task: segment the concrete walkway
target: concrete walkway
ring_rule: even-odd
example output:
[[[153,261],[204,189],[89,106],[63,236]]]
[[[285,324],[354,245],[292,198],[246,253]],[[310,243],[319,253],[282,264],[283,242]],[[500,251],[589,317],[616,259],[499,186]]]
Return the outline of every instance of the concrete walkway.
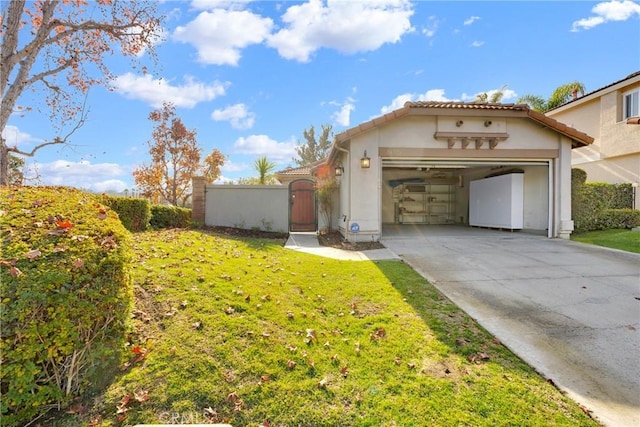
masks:
[[[353,260],[403,259],[457,305],[541,374],[552,381],[571,398],[592,412],[593,417],[605,425],[614,427],[640,426],[640,255],[536,235],[452,226],[390,226],[383,229],[385,249],[357,252],[321,247],[314,233],[292,233],[285,247],[325,257]]]
[[[400,257],[387,248],[363,251],[357,251],[343,250],[330,247],[320,246],[316,233],[312,232],[305,233],[301,232],[291,232],[285,246],[285,248],[329,258],[344,260],[359,261],[394,260],[400,260]]]

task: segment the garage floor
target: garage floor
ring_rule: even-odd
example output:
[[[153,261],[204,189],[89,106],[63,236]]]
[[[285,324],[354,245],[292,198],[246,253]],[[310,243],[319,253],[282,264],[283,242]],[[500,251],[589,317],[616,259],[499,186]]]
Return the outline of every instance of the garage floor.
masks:
[[[383,227],[382,243],[401,257],[519,356],[562,389],[572,398],[593,412],[593,416],[607,426],[640,426],[640,293],[640,255],[532,234],[456,226],[390,225]]]

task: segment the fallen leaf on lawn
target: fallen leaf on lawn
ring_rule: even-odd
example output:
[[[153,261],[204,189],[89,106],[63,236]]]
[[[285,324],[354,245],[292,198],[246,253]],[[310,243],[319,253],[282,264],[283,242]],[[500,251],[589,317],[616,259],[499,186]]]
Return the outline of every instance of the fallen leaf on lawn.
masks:
[[[84,407],[80,398],[75,398],[73,403],[69,408],[66,413],[71,414],[79,414],[83,413],[85,408]]]
[[[126,393],[120,401],[118,405],[118,409],[126,410],[126,407],[130,402],[133,396],[131,393]]]
[[[235,309],[231,308],[233,307],[230,307],[230,306],[226,308],[225,311],[226,314],[230,315],[234,313],[235,313]]]
[[[195,330],[201,330],[203,326],[202,322],[198,321],[197,321],[192,324],[192,329]]]
[[[325,389],[327,387],[328,383],[328,380],[325,376],[323,379],[319,381],[318,386],[320,388]]]
[[[82,268],[84,265],[84,261],[81,259],[77,259],[71,264],[76,268]]]
[[[60,246],[55,246],[53,250],[54,253],[64,252],[68,249],[66,247]]]
[[[340,371],[343,376],[344,377],[346,378],[347,377],[349,373],[348,368],[347,366],[342,366],[344,367],[341,367]]]
[[[39,228],[43,227],[44,223],[41,221],[36,221],[35,223],[34,221],[34,226],[38,228]]]
[[[100,425],[101,424],[103,420],[101,415],[97,415],[89,420],[88,425],[90,427],[96,427]]]
[[[70,221],[66,220],[59,220],[61,221],[56,221],[56,226],[61,229],[69,229],[73,227],[73,225]]]
[[[135,391],[133,396],[135,400],[139,403],[142,403],[147,401],[150,397],[149,393],[145,390],[140,390],[136,392]]]
[[[356,342],[354,346],[355,346],[355,352],[358,353],[361,351],[360,344],[359,340],[358,342]]]
[[[32,261],[38,258],[42,255],[41,251],[37,249],[35,249],[26,253],[25,256],[30,260],[28,261]]]
[[[296,362],[292,360],[288,360],[287,363],[287,368],[292,369],[294,369],[296,365]]]
[[[409,362],[411,363],[407,363],[408,368],[411,369],[415,369],[416,366],[415,363]]]
[[[270,427],[271,425],[269,421],[268,420],[264,420],[262,424],[262,427]]]
[[[107,218],[108,216],[106,210],[101,208],[98,212],[98,219],[103,220]]]
[[[205,408],[204,409],[205,416],[206,415],[214,417],[217,417],[218,413],[213,408],[209,407]]]
[[[271,299],[271,295],[268,294],[263,296],[262,295],[261,299],[263,302],[266,301],[270,301]]]
[[[270,337],[271,335],[270,333],[265,331],[265,333],[264,331],[261,335],[266,338]]]
[[[386,330],[383,328],[378,328],[375,332],[370,335],[370,338],[373,340],[377,340],[386,337]]]
[[[10,275],[14,277],[18,277],[22,275],[23,273],[17,268],[13,266],[11,266],[10,271]]]
[[[396,365],[400,365],[401,361],[402,360],[398,357],[394,358],[394,364]]]
[[[245,298],[246,303],[247,302],[250,302],[250,295],[247,295]]]
[[[330,347],[330,343],[328,341],[326,342],[325,342],[323,346],[326,348],[329,348]]]
[[[228,394],[226,400],[230,402],[234,403],[239,400],[239,396],[238,395],[235,391]]]
[[[181,308],[184,309],[188,306],[188,302],[189,301],[183,300],[180,305]]]
[[[125,409],[125,411],[117,413],[116,417],[116,421],[119,423],[122,423],[127,419],[128,415]]]
[[[266,383],[270,381],[271,379],[270,375],[269,374],[265,374],[260,377],[260,383]]]
[[[62,236],[66,234],[68,230],[69,229],[65,229],[59,228],[60,229],[51,230],[47,232],[48,235],[57,236]]]
[[[113,249],[117,247],[117,244],[114,235],[110,235],[106,237],[100,242],[101,246],[106,249]]]
[[[306,329],[306,338],[310,339],[311,340],[317,340],[317,335],[315,330],[311,329]]]

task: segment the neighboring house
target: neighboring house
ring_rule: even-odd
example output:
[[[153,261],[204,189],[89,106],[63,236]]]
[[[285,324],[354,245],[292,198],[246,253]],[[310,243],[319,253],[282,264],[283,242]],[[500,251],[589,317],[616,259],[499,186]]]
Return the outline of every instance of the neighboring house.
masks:
[[[586,171],[588,182],[631,183],[637,186],[640,180],[640,70],[620,80],[585,95],[546,113],[547,116],[585,132],[594,138],[595,143],[572,151],[572,166]]]
[[[340,183],[340,199],[334,222],[349,241],[368,241],[381,239],[384,224],[460,224],[533,231],[552,237],[568,238],[574,228],[571,213],[571,151],[592,144],[593,137],[530,109],[525,105],[449,102],[407,102],[403,107],[338,134],[327,161]]]

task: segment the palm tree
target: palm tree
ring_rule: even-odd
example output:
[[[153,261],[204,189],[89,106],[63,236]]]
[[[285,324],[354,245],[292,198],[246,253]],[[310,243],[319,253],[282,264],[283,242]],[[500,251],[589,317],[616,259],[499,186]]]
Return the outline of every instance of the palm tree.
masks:
[[[259,185],[266,185],[267,181],[268,181],[269,175],[276,167],[275,163],[268,161],[267,156],[263,156],[255,160],[254,166],[259,175],[258,182],[259,180]]]
[[[558,86],[547,101],[540,96],[528,94],[523,96],[518,99],[517,103],[526,103],[534,110],[544,113],[565,104],[571,100],[576,99],[578,95],[583,96],[585,92],[585,88],[583,84],[577,81]]]
[[[506,90],[507,85],[503,85],[502,87],[494,92],[493,92],[490,97],[488,92],[485,92],[477,94],[474,102],[479,103],[498,103],[503,99],[505,88]]]

